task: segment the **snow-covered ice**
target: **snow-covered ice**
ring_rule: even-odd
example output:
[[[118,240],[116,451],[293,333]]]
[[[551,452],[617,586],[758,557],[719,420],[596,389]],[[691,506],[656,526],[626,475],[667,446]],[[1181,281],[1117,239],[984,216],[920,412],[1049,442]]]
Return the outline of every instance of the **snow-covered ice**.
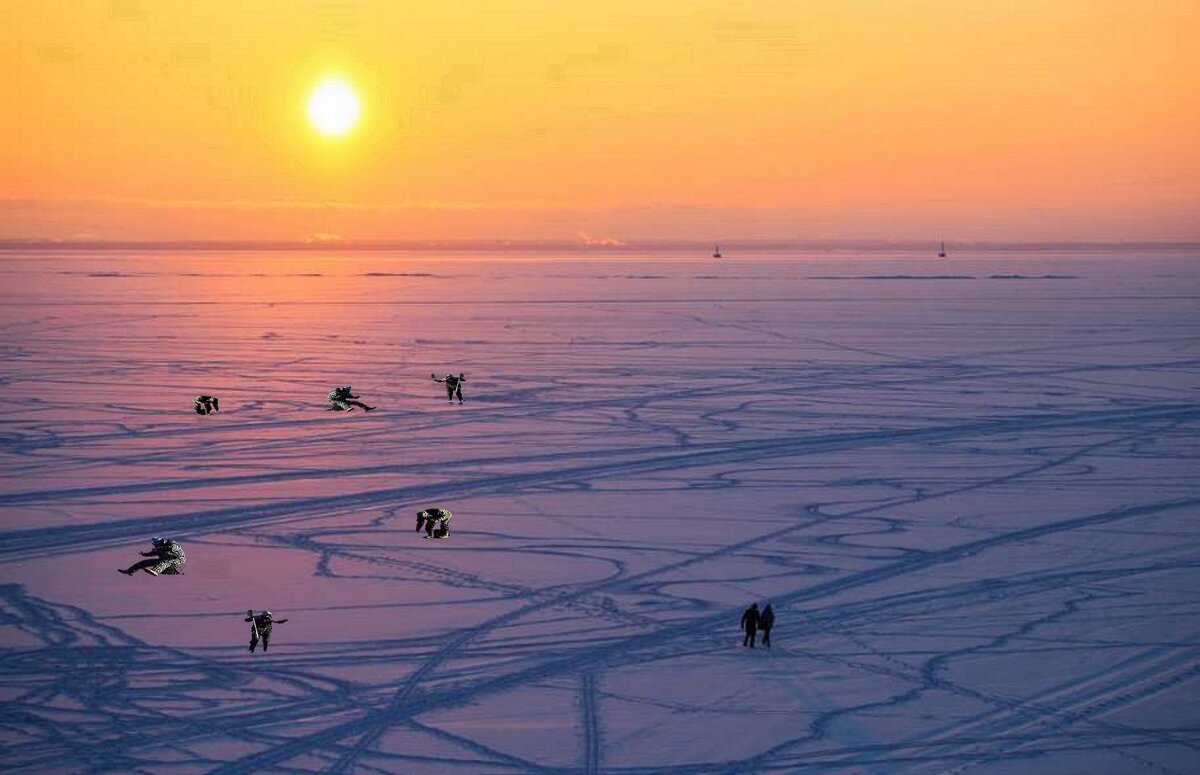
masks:
[[[202,252],[194,254],[0,253],[2,424],[0,431],[0,767],[9,772],[234,773],[861,773],[1198,773],[1200,755],[1200,255],[1191,250],[961,253],[942,262],[904,253],[740,256],[726,258]],[[154,534],[178,538],[188,553],[183,577],[120,576]],[[751,601],[772,602],[778,615],[772,650],[740,648],[739,614]],[[247,607],[290,619],[275,629],[269,654],[248,654]],[[450,541],[427,541],[414,531],[416,511],[436,504],[454,510]],[[325,393],[347,383],[379,412],[326,412]],[[429,373],[466,372],[465,406],[450,406]],[[193,396],[219,395],[219,414],[194,415]]]

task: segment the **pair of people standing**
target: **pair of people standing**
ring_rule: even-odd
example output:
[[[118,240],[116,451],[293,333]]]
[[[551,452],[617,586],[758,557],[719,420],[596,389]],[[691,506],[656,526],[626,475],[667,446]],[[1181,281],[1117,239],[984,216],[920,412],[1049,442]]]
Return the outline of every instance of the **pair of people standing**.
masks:
[[[743,613],[741,620],[741,626],[745,633],[743,640],[743,647],[754,648],[757,632],[762,631],[762,643],[765,647],[770,648],[770,633],[774,623],[774,613],[770,604],[766,604],[760,612],[757,603],[752,603]]]

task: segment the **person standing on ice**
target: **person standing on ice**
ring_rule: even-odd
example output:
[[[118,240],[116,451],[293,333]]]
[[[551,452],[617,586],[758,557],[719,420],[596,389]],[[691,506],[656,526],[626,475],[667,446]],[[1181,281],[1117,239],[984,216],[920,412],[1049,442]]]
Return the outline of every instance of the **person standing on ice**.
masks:
[[[328,409],[338,411],[353,411],[353,406],[358,406],[368,412],[374,408],[356,400],[350,400],[360,398],[351,393],[351,386],[348,385],[343,387],[338,387],[326,395],[329,401],[329,405]]]
[[[757,603],[752,603],[744,612],[741,618],[741,625],[745,632],[743,643],[743,647],[755,648],[755,644],[756,632],[759,625],[760,617],[759,611]]]
[[[213,412],[219,411],[218,398],[211,396],[201,395],[194,398],[194,408],[197,414],[206,415]]]
[[[248,609],[245,621],[252,624],[251,638],[248,650],[253,653],[261,638],[264,653],[268,650],[269,642],[273,624],[288,622],[287,618],[273,621],[271,611],[264,610],[260,616],[254,616],[252,609]]]
[[[431,379],[437,382],[445,384],[448,399],[448,403],[452,403],[456,396],[460,405],[463,403],[463,397],[461,389],[461,383],[465,381],[465,376],[461,372],[456,378],[453,374],[448,374],[443,378],[439,378],[434,374],[431,373]]]
[[[766,604],[759,617],[758,628],[762,633],[762,645],[770,649],[770,633],[774,623],[774,614],[771,604]]]
[[[142,560],[126,569],[118,569],[122,573],[129,576],[139,570],[144,570],[152,575],[173,574],[179,574],[186,560],[182,547],[174,540],[155,536],[152,540],[153,551],[140,553],[144,557],[150,557],[154,559]]]
[[[430,508],[417,513],[416,529],[417,533],[424,527],[426,531],[426,538],[447,538],[449,533],[448,524],[452,516],[450,510],[439,508]]]

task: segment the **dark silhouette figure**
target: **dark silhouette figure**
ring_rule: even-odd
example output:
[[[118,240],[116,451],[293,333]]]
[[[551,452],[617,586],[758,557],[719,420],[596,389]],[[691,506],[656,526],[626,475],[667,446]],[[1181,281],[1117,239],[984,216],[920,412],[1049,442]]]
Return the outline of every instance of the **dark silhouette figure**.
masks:
[[[417,513],[416,529],[418,533],[423,527],[426,531],[426,538],[447,538],[449,533],[448,524],[453,514],[447,509],[436,508],[430,508]]]
[[[448,403],[452,403],[456,396],[460,405],[464,402],[461,389],[461,383],[466,381],[464,374],[460,373],[456,378],[453,374],[448,374],[443,378],[438,378],[435,374],[431,374],[431,379],[440,383],[444,383],[447,391]]]
[[[201,395],[194,398],[194,408],[197,414],[206,415],[219,410],[218,399],[212,396]]]
[[[273,620],[271,611],[263,611],[260,616],[254,617],[252,609],[248,609],[245,621],[252,623],[252,630],[249,651],[253,653],[261,638],[264,653],[268,650],[269,642],[273,624],[287,623],[288,619]]]
[[[762,611],[759,617],[758,627],[762,634],[762,638],[761,642],[764,647],[770,648],[770,635],[774,622],[774,613],[771,605],[767,604]]]
[[[756,633],[760,619],[759,609],[756,603],[752,603],[744,612],[741,618],[741,625],[745,631],[745,635],[743,641],[743,647],[755,648]]]
[[[152,541],[153,549],[149,552],[142,552],[140,556],[153,558],[140,561],[126,569],[119,569],[120,573],[130,576],[139,570],[144,570],[154,576],[166,574],[173,575],[179,574],[186,560],[182,547],[172,539],[154,537]]]
[[[358,406],[368,412],[375,408],[353,399],[358,399],[359,397],[351,393],[351,386],[348,385],[343,387],[338,387],[326,395],[329,401],[329,410],[340,411],[353,411],[353,406]]]

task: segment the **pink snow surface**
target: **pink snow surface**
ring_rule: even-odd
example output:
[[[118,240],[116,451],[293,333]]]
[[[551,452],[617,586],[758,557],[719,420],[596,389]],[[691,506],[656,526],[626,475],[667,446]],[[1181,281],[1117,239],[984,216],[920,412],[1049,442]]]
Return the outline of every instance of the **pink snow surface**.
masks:
[[[957,252],[944,262],[907,254],[741,255],[731,246],[724,261],[665,255],[554,256],[291,253],[0,253],[0,414],[0,769],[10,772],[535,773],[1192,773],[1200,771],[1200,261],[1195,251]],[[156,534],[179,539],[189,559],[182,577],[120,576]],[[774,603],[773,649],[742,650],[737,620],[750,601]],[[430,542],[414,531],[416,511],[433,505],[453,510],[451,540]],[[280,617],[269,653],[248,653],[247,607]],[[347,383],[377,412],[330,413],[325,393]],[[429,373],[466,372],[465,406],[450,406]],[[193,396],[218,395],[219,414],[194,415]]]

